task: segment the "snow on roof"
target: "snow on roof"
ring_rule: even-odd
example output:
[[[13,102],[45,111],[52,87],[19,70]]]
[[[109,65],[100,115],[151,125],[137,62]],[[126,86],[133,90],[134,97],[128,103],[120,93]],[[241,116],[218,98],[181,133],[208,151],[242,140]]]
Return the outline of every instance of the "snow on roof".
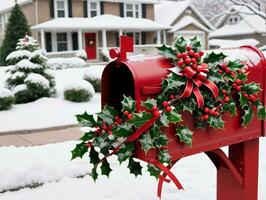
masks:
[[[10,10],[11,9],[12,9],[15,4],[15,1],[13,0],[0,0],[0,13],[3,13]],[[31,1],[33,0],[17,0],[18,4],[23,5],[29,3],[33,2]]]
[[[250,39],[236,40],[232,40],[216,39],[212,39],[210,40],[209,41],[209,45],[212,46],[216,46],[220,48],[231,48],[238,47],[246,45],[257,46],[259,43],[260,42],[254,39]]]
[[[185,1],[176,2],[172,1],[161,1],[161,3],[156,5],[155,6],[155,21],[161,24],[170,25],[172,25],[175,20],[188,8],[190,8],[205,24],[210,29],[215,29],[214,27],[201,13],[190,1],[191,0],[187,0]],[[167,15],[166,13],[167,11]]]
[[[162,25],[151,20],[143,18],[121,17],[108,14],[104,14],[106,15],[97,16],[92,18],[57,18],[40,24],[32,27],[32,29],[39,30],[43,29],[46,30],[56,30],[65,29],[63,30],[70,29],[74,30],[81,29],[86,29],[97,30],[101,29],[110,30],[124,29],[129,30],[157,30],[170,29],[170,27],[168,26]]]
[[[160,0],[132,0],[129,2],[138,3],[150,3],[151,4],[160,3]],[[111,2],[128,2],[128,0],[102,0],[100,1]]]
[[[192,24],[201,29],[207,32],[209,32],[209,29],[197,21],[197,20],[190,16],[185,16],[176,24],[175,24],[169,32],[172,33],[173,33],[191,24]]]
[[[261,33],[265,33],[266,30],[265,21],[263,18],[251,12],[248,8],[241,6],[235,6],[235,5],[230,7],[223,17],[218,21],[216,25],[217,27],[221,26],[224,21],[226,20],[228,15],[238,13],[242,18],[242,19],[239,23],[235,24],[227,24],[219,28],[210,34],[210,37],[219,37],[226,36],[241,35],[248,34]]]

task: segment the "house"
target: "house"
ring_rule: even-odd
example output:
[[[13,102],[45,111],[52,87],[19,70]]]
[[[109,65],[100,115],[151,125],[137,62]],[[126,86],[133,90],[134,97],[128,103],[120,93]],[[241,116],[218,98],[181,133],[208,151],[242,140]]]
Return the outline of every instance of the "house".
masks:
[[[160,24],[154,21],[154,5],[160,2],[157,0],[19,0],[19,1],[33,31],[33,35],[38,39],[43,49],[46,49],[48,57],[71,57],[79,50],[85,50],[89,60],[99,60],[107,49],[119,46],[119,35],[125,34],[134,38],[136,53],[149,53],[155,50],[154,41],[157,45],[161,44],[163,38],[160,35],[165,35],[166,30],[170,28],[169,26]],[[0,15],[7,15],[11,8],[0,9]],[[1,0],[4,1],[11,1],[9,0]]]
[[[200,13],[200,12],[192,3],[191,1],[181,1],[177,2],[173,1],[161,1],[161,4],[155,4],[155,21],[161,24],[171,26],[171,29],[167,31],[167,43],[172,44],[177,36],[182,36],[187,39],[197,36],[202,44],[204,49],[208,49],[209,43],[208,45],[208,41],[209,33],[216,28]]]
[[[229,40],[227,41],[233,40],[237,40],[239,41],[245,39],[245,41],[249,41],[254,40],[259,41],[255,44],[258,46],[262,46],[266,45],[266,28],[265,21],[261,16],[256,15],[247,8],[246,7],[233,5],[229,8],[217,23],[216,25],[217,29],[210,34],[210,39]],[[213,45],[214,48],[217,45]]]

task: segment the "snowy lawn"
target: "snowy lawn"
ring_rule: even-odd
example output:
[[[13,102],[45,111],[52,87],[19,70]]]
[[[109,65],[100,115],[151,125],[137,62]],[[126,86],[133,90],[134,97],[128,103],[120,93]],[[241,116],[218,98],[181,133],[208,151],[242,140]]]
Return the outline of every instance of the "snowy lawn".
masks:
[[[85,110],[89,113],[94,113],[100,110],[100,94],[96,94],[91,100],[90,102],[80,103],[75,103],[67,101],[63,99],[63,89],[66,84],[70,82],[82,80],[84,73],[89,68],[72,68],[74,69],[56,70],[51,70],[51,73],[54,74],[56,80],[57,98],[43,98],[31,103],[14,105],[10,111],[4,111],[0,112],[0,118],[1,124],[0,129],[0,133],[10,131],[21,130],[36,129],[75,124],[76,122],[74,115],[79,114],[85,111]],[[7,78],[4,72],[5,68],[0,68],[0,88],[4,86],[5,79]],[[92,66],[92,71],[98,72],[103,70],[103,66]]]
[[[77,179],[72,177],[87,174],[91,169],[86,156],[81,160],[70,161],[70,151],[74,146],[76,142],[64,142],[66,143],[51,144],[43,146],[31,147],[21,147],[17,148],[13,147],[4,147],[0,148],[0,155],[1,159],[6,161],[1,163],[0,168],[0,190],[22,186],[32,183],[45,183],[43,186],[33,189],[26,188],[15,192],[7,192],[0,195],[0,200],[56,200],[60,199],[69,200],[77,199],[100,200],[119,200],[123,199],[134,200],[152,200],[156,199],[157,182],[145,172],[143,176],[135,178],[134,175],[129,175],[129,171],[124,165],[120,166],[117,162],[112,161],[111,166],[114,170],[110,175],[110,180],[105,177],[100,177],[96,184],[93,181],[89,176],[81,179]],[[200,154],[183,159],[172,170],[178,177],[185,188],[185,191],[178,191],[173,184],[165,184],[163,191],[163,200],[214,200],[216,189],[216,171],[213,165],[204,154]],[[266,156],[266,139],[262,137],[261,141],[260,154],[259,200],[266,200],[266,161],[264,157]]]

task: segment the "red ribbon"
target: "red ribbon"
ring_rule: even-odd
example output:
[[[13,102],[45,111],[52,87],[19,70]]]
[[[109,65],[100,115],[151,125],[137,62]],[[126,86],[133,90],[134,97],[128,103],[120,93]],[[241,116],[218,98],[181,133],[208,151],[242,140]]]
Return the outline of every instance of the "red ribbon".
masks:
[[[198,107],[199,108],[203,107],[204,105],[204,99],[201,93],[199,88],[203,85],[204,85],[211,90],[212,93],[214,98],[217,98],[219,94],[219,90],[217,86],[212,82],[208,80],[207,79],[207,74],[205,74],[209,71],[208,66],[207,64],[203,63],[201,65],[201,70],[196,71],[196,70],[189,66],[185,67],[182,72],[182,74],[188,78],[185,88],[183,92],[179,97],[179,99],[182,98],[186,98],[190,96],[191,96],[192,92],[195,96],[197,101]]]

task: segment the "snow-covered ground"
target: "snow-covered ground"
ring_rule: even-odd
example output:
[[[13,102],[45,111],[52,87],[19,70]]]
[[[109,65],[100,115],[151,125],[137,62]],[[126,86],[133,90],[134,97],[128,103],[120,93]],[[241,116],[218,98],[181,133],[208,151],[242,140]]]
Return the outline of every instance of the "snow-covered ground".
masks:
[[[85,110],[89,113],[94,113],[100,110],[100,94],[96,94],[89,102],[81,103],[75,103],[67,101],[63,99],[63,88],[70,82],[82,80],[85,71],[92,68],[94,72],[100,72],[103,70],[103,66],[92,66],[88,68],[78,68],[59,70],[51,70],[51,73],[54,74],[56,80],[57,98],[43,98],[31,103],[15,105],[13,105],[12,109],[7,111],[0,111],[0,118],[1,124],[0,129],[0,133],[9,131],[20,130],[36,129],[75,124],[76,122],[74,114],[79,114],[85,111]],[[4,87],[5,79],[7,78],[4,72],[6,68],[0,67],[0,88]]]
[[[110,180],[105,177],[100,177],[96,184],[93,181],[89,176],[81,179],[72,178],[74,177],[88,173],[91,169],[86,156],[82,159],[70,161],[71,156],[70,151],[75,146],[75,141],[60,143],[34,147],[21,147],[17,148],[13,147],[4,147],[0,148],[0,156],[2,161],[0,167],[0,190],[26,185],[33,182],[45,183],[43,186],[33,189],[26,188],[15,192],[7,192],[0,195],[0,200],[57,200],[62,199],[67,200],[80,199],[97,200],[119,200],[123,199],[134,200],[152,200],[156,199],[157,181],[145,172],[142,176],[134,177],[134,175],[129,175],[129,172],[124,163],[121,167],[117,162],[111,161],[111,166],[114,170],[110,175]],[[163,200],[214,200],[216,193],[216,171],[213,165],[204,154],[199,154],[181,160],[172,170],[177,176],[185,188],[185,191],[178,191],[173,184],[165,184],[163,191]],[[259,139],[261,143],[260,152],[260,165],[259,188],[259,200],[266,200],[266,159],[264,158],[266,154],[266,138]]]

